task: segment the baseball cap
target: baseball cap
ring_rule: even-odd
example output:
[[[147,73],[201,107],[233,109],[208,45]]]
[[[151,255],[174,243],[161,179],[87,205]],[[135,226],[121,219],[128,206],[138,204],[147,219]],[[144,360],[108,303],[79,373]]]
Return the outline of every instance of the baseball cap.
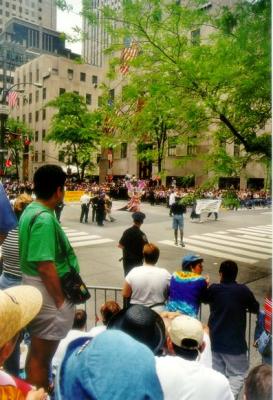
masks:
[[[96,399],[111,400],[115,399],[138,400],[148,399],[151,400],[163,400],[163,393],[156,372],[154,355],[149,348],[123,332],[116,330],[102,332],[93,339],[79,338],[70,343],[58,371],[55,395],[57,400],[68,399]]]
[[[2,290],[0,290],[0,348],[11,339],[35,317],[41,309],[42,303],[42,296],[39,290],[32,286],[25,285],[21,285]]]
[[[203,342],[204,330],[201,322],[195,318],[186,315],[182,315],[177,317],[172,320],[168,330],[169,335],[172,342],[179,347],[183,348],[192,349],[192,350],[197,349]],[[190,339],[195,341],[197,345],[189,347],[182,343],[186,339]]]
[[[107,325],[107,329],[116,329],[121,330],[147,346],[156,354],[162,350],[166,338],[165,333],[165,327],[164,322],[160,315],[150,308],[143,305],[136,304],[131,306],[127,309],[123,309],[112,317]]]
[[[132,215],[133,220],[137,222],[143,222],[143,221],[146,217],[146,215],[144,213],[140,212],[134,212]]]
[[[186,268],[193,263],[197,261],[203,261],[203,258],[201,256],[193,254],[189,254],[185,256],[184,256],[182,260],[182,268]]]

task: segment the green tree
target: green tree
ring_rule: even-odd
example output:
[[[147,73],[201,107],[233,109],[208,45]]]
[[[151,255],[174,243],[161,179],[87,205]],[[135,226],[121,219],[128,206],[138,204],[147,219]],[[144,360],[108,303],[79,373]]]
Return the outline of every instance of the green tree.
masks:
[[[189,1],[186,6],[177,2],[154,0],[124,0],[120,9],[116,11],[108,7],[103,8],[99,23],[103,22],[112,36],[112,44],[108,51],[109,53],[123,48],[123,38],[130,38],[137,41],[139,46],[139,55],[130,62],[131,68],[129,75],[130,80],[137,72],[140,80],[141,74],[156,69],[160,80],[168,87],[168,93],[173,92],[177,99],[192,106],[193,100],[197,106],[206,111],[206,118],[214,127],[213,132],[215,136],[223,136],[227,139],[240,142],[246,153],[257,159],[264,157],[271,159],[271,135],[267,132],[262,132],[271,115],[270,52],[270,22],[271,8],[269,0],[259,0],[255,2],[242,1],[231,9],[223,8],[216,12],[207,13],[204,1]],[[88,2],[85,2],[84,16],[94,24],[94,16],[90,13]],[[208,30],[207,35],[201,36],[205,26]],[[117,58],[113,67],[121,61]]]
[[[17,179],[19,179],[19,169],[22,158],[23,152],[28,152],[29,145],[32,137],[32,132],[30,128],[24,123],[16,120],[10,117],[7,121],[6,131],[6,136],[5,140],[6,142],[6,146],[8,150],[9,158],[15,167],[16,175]]]
[[[47,103],[46,107],[52,107],[58,110],[54,115],[51,122],[51,126],[48,134],[46,138],[47,141],[54,141],[56,144],[61,145],[67,160],[71,160],[76,165],[78,172],[78,178],[83,179],[86,168],[92,164],[92,157],[95,149],[96,149],[100,139],[99,132],[99,127],[101,124],[101,115],[97,112],[89,112],[83,97],[74,93],[66,92],[55,99]]]

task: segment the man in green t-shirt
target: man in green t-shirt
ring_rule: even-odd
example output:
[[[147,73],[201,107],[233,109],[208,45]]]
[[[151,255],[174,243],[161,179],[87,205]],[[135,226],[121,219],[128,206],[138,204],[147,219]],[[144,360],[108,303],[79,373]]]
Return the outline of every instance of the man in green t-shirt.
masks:
[[[43,387],[48,391],[51,361],[60,341],[72,327],[76,307],[65,299],[61,286],[60,279],[69,269],[69,265],[79,270],[78,261],[70,244],[55,216],[54,211],[57,204],[63,201],[66,175],[58,165],[44,165],[37,170],[34,175],[34,190],[36,198],[25,210],[20,219],[19,229],[20,263],[23,276],[23,283],[34,286],[42,292],[43,298],[43,304],[40,312],[29,326],[31,342],[26,363],[26,369],[28,381],[38,387]]]

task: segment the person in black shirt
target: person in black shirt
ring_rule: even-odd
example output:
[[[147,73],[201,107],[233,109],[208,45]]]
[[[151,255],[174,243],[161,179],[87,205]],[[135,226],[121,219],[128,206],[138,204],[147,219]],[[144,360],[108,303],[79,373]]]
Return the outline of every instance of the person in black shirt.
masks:
[[[238,272],[238,266],[234,261],[228,260],[222,262],[219,269],[220,279],[220,283],[216,284],[211,284],[206,291],[203,298],[203,302],[209,304],[210,308],[210,314],[208,324],[210,332],[212,355],[212,365],[214,369],[224,374],[229,380],[232,392],[236,398],[243,385],[245,376],[248,369],[247,346],[245,338],[246,324],[246,317],[247,311],[253,313],[258,313],[259,309],[259,304],[251,291],[246,285],[237,283],[236,279]]]
[[[186,206],[180,203],[181,199],[180,197],[175,197],[175,203],[172,204],[170,209],[170,213],[173,217],[173,220],[172,227],[174,231],[175,245],[178,245],[178,230],[179,228],[180,236],[180,245],[185,248],[185,245],[183,241],[183,237],[184,221],[183,215],[186,211]]]
[[[140,229],[141,225],[142,225],[145,218],[145,214],[141,212],[136,212],[132,214],[133,222],[133,226],[126,230],[124,232],[119,242],[119,246],[123,251],[123,262],[124,274],[125,276],[129,273],[132,268],[143,265],[143,249],[144,245],[148,242],[146,235]]]

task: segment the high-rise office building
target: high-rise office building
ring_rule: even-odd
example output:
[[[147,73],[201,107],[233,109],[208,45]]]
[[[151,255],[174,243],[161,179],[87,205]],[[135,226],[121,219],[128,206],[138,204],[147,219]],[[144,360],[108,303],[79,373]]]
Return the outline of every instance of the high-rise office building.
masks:
[[[4,30],[5,25],[9,19],[13,17],[17,17],[23,20],[54,30],[56,30],[56,20],[57,16],[56,1],[54,0],[0,0],[0,33]]]

